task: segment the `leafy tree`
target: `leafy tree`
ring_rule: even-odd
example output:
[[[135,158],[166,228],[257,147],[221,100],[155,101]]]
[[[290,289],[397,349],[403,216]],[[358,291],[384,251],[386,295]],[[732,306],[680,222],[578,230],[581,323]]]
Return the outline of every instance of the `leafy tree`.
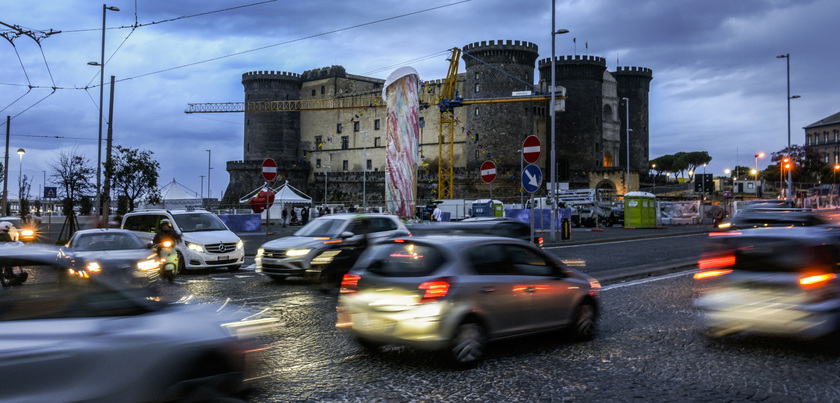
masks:
[[[832,168],[824,162],[820,153],[813,148],[796,145],[792,145],[788,148],[785,148],[779,151],[771,153],[771,160],[774,164],[770,165],[762,172],[762,177],[768,180],[773,180],[781,175],[781,163],[785,157],[789,157],[792,163],[791,172],[793,182],[807,182],[830,181],[833,175]],[[787,177],[787,171],[783,174]]]
[[[146,193],[152,199],[159,198],[157,186],[159,163],[153,159],[153,152],[145,150],[133,149],[120,146],[116,146],[116,152],[112,158],[113,168],[112,178],[115,190],[119,193],[118,197],[125,197],[128,202],[128,211],[134,211],[136,200]]]
[[[94,204],[90,197],[86,196],[82,196],[79,201],[79,211],[81,215],[87,215],[91,214],[93,208],[93,204]]]
[[[678,165],[682,166],[686,166],[686,169],[690,172],[697,172],[697,168],[705,164],[708,164],[713,158],[705,151],[696,151],[694,152],[678,153]],[[694,175],[690,175],[690,179],[692,179]]]
[[[63,205],[65,215],[72,214],[72,208],[74,203],[78,201],[81,195],[93,189],[94,185],[90,183],[90,178],[95,176],[96,172],[95,168],[90,163],[89,159],[76,153],[75,149],[69,152],[63,151],[58,153],[57,159],[49,164],[53,171],[50,177],[54,183],[58,183],[65,197],[64,207]]]
[[[655,164],[657,171],[662,172],[674,172],[674,167],[675,159],[674,155],[664,155],[650,161],[651,164]]]

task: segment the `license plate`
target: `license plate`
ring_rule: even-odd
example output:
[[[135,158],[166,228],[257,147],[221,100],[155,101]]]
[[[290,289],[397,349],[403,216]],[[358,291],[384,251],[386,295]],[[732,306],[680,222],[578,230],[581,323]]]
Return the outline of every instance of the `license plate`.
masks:
[[[215,260],[221,261],[225,260],[229,260],[229,256],[220,256]]]
[[[351,316],[355,327],[361,330],[390,333],[393,329],[394,325],[394,321],[370,316],[364,313],[356,314]]]

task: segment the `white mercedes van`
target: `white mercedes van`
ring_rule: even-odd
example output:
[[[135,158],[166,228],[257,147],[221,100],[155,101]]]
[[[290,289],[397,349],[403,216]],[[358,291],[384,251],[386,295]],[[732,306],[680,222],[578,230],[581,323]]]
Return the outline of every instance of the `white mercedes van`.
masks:
[[[145,240],[152,241],[160,226],[161,219],[169,219],[176,231],[181,234],[182,242],[175,246],[179,256],[179,271],[186,269],[200,269],[225,267],[232,272],[238,270],[244,262],[244,242],[230,230],[218,216],[210,212],[201,210],[190,211],[184,210],[150,210],[127,213],[123,218],[121,227],[134,232]]]

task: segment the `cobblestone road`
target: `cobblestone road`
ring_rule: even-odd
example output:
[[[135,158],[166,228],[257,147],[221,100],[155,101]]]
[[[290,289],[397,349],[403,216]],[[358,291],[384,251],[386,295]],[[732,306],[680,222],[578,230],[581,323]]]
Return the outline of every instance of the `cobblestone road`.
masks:
[[[335,294],[304,283],[276,284],[253,273],[244,272],[236,274],[186,275],[179,278],[179,284],[163,286],[171,296],[193,294],[197,303],[222,300],[227,295],[233,302],[257,309],[267,308],[285,325],[264,339],[273,348],[265,365],[266,374],[250,397],[252,401],[644,401],[840,401],[838,375],[840,371],[840,349],[825,344],[755,336],[733,336],[717,342],[702,336],[698,313],[691,306],[692,280],[688,273],[604,287],[602,294],[604,310],[598,338],[588,343],[570,343],[555,333],[492,344],[485,362],[474,370],[456,371],[442,366],[434,355],[394,346],[377,353],[365,353],[352,339],[335,328]]]

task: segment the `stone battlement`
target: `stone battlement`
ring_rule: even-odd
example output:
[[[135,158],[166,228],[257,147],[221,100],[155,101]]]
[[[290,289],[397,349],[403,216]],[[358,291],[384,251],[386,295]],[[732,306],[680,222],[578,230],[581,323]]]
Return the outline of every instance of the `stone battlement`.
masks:
[[[476,42],[466,45],[462,48],[462,51],[467,52],[478,50],[484,50],[487,48],[495,48],[507,50],[529,50],[534,52],[538,52],[538,47],[536,44],[528,42],[516,40],[499,40],[497,41],[492,40],[486,41]]]
[[[567,65],[584,64],[601,66],[606,67],[606,59],[602,57],[583,55],[567,55],[565,56],[559,56],[555,57],[555,65],[561,64],[562,65]],[[551,63],[551,58],[547,58],[540,60],[538,64],[540,68],[545,67],[549,67]]]
[[[263,79],[284,79],[289,80],[300,81],[301,75],[296,73],[275,71],[253,71],[242,74],[242,81],[248,80]]]
[[[329,78],[333,77],[346,78],[347,74],[345,68],[342,66],[338,65],[336,66],[324,67],[317,69],[308,70],[303,73],[302,76],[303,81],[308,81]]]
[[[618,66],[616,70],[613,74],[622,75],[639,75],[643,76],[652,77],[652,69],[648,68],[633,66]]]

